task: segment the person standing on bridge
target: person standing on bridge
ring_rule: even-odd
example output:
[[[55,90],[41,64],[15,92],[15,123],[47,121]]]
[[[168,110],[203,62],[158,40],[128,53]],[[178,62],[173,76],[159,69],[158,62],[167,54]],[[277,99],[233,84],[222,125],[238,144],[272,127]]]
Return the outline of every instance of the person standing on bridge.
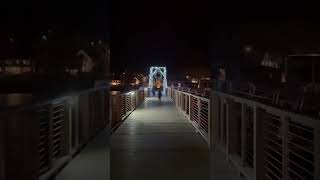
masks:
[[[160,102],[161,100],[162,94],[160,89],[158,92],[158,97]]]

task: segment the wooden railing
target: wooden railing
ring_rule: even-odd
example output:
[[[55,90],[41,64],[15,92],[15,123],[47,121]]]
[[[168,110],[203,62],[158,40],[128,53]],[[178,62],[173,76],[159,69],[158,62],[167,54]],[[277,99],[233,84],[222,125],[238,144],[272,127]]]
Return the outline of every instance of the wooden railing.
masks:
[[[119,94],[112,94],[111,97],[111,125],[113,130],[115,130],[121,123],[131,112],[135,110],[136,107],[142,103],[147,96],[148,90],[143,88],[138,89],[140,90],[136,90],[125,93]]]
[[[102,130],[106,128],[109,123],[109,91],[105,88],[92,89],[53,99],[19,108],[9,109],[0,113],[0,178],[8,180],[15,179],[48,179],[56,173],[93,137]]]
[[[202,97],[186,92],[177,89],[171,88],[167,88],[167,93],[169,97],[173,100],[176,105],[181,111],[184,115],[189,121],[209,144],[210,140],[209,141],[210,134],[210,99]]]
[[[212,147],[221,149],[225,153],[227,157],[247,179],[268,179],[272,180],[277,179],[308,179],[315,180],[320,178],[320,121],[319,119],[288,111],[250,99],[219,91],[211,91],[211,139]]]

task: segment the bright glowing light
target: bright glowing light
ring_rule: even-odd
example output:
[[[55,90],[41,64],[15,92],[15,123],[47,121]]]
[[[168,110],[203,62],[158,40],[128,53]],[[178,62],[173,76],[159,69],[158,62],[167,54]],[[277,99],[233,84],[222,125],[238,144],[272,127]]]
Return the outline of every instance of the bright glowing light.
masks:
[[[121,84],[121,81],[119,80],[112,80],[110,84],[113,86],[116,86]]]
[[[166,91],[165,91],[167,87],[167,74],[166,67],[150,67],[149,80],[149,88],[152,89],[156,83],[159,83],[159,77],[162,82],[163,87],[163,91],[162,94],[165,94]],[[159,76],[160,74],[160,78]]]
[[[131,91],[126,93],[128,95],[134,95],[135,93],[135,91]]]

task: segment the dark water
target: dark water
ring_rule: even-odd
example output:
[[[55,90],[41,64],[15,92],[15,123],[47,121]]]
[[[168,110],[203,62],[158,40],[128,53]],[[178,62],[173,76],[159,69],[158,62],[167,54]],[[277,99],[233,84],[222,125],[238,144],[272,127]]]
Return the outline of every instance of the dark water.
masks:
[[[24,93],[10,93],[8,94],[0,94],[0,106],[5,107],[21,106],[27,104],[31,103],[33,100],[33,96],[32,94]]]

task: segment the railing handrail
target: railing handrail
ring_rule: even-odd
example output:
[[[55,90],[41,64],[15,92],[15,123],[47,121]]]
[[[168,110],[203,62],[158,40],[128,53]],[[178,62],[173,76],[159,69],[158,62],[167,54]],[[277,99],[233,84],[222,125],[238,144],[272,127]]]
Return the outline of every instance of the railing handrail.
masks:
[[[187,90],[184,89],[187,87],[167,87],[170,88],[183,92],[187,93],[201,97],[205,97],[204,98],[208,97],[208,94],[205,93],[209,93],[209,91],[207,91],[204,89],[201,90],[197,89],[187,88]],[[199,95],[200,94],[202,95]]]
[[[174,88],[168,87],[168,89],[174,89],[184,94],[187,94],[193,96],[197,98],[199,98],[207,102],[210,102],[210,98],[208,98],[201,96],[197,95],[187,92],[179,90]]]
[[[285,116],[296,117],[296,118],[292,120],[301,123],[303,123],[309,126],[316,125],[320,127],[320,119],[315,117],[310,116],[296,112],[291,111],[284,109],[283,109],[266,104],[250,99],[245,98],[222,92],[213,90],[212,92],[216,94],[231,98],[237,102],[244,102],[249,105],[254,105],[258,107],[260,107],[264,109],[269,109],[275,112],[281,113],[285,115]],[[310,122],[305,122],[308,121]]]
[[[28,103],[30,104],[25,104],[14,106],[6,106],[0,109],[0,112],[7,111],[21,111],[30,110],[36,108],[40,106],[43,106],[54,101],[68,100],[69,99],[75,96],[79,96],[90,92],[94,92],[100,90],[106,90],[109,88],[106,86],[100,86],[102,87],[98,87],[81,90],[79,91],[62,93],[57,95],[54,95],[50,97],[38,101],[32,102]]]
[[[290,86],[293,84],[289,84],[283,83],[273,84],[269,86],[265,83],[259,83],[255,82],[253,83],[249,82],[225,81],[213,80],[212,82],[217,84],[214,85],[212,90],[215,91],[234,95],[238,94],[240,97],[244,96],[248,98],[253,98],[258,102],[260,101],[268,104],[272,104],[273,106],[278,107],[282,109],[287,109],[293,112],[298,112],[305,115],[310,116],[314,115],[320,117],[319,105],[317,105],[317,101],[320,100],[320,94],[314,94],[310,92],[307,92],[302,88],[306,86]],[[308,101],[304,100],[308,98]]]

